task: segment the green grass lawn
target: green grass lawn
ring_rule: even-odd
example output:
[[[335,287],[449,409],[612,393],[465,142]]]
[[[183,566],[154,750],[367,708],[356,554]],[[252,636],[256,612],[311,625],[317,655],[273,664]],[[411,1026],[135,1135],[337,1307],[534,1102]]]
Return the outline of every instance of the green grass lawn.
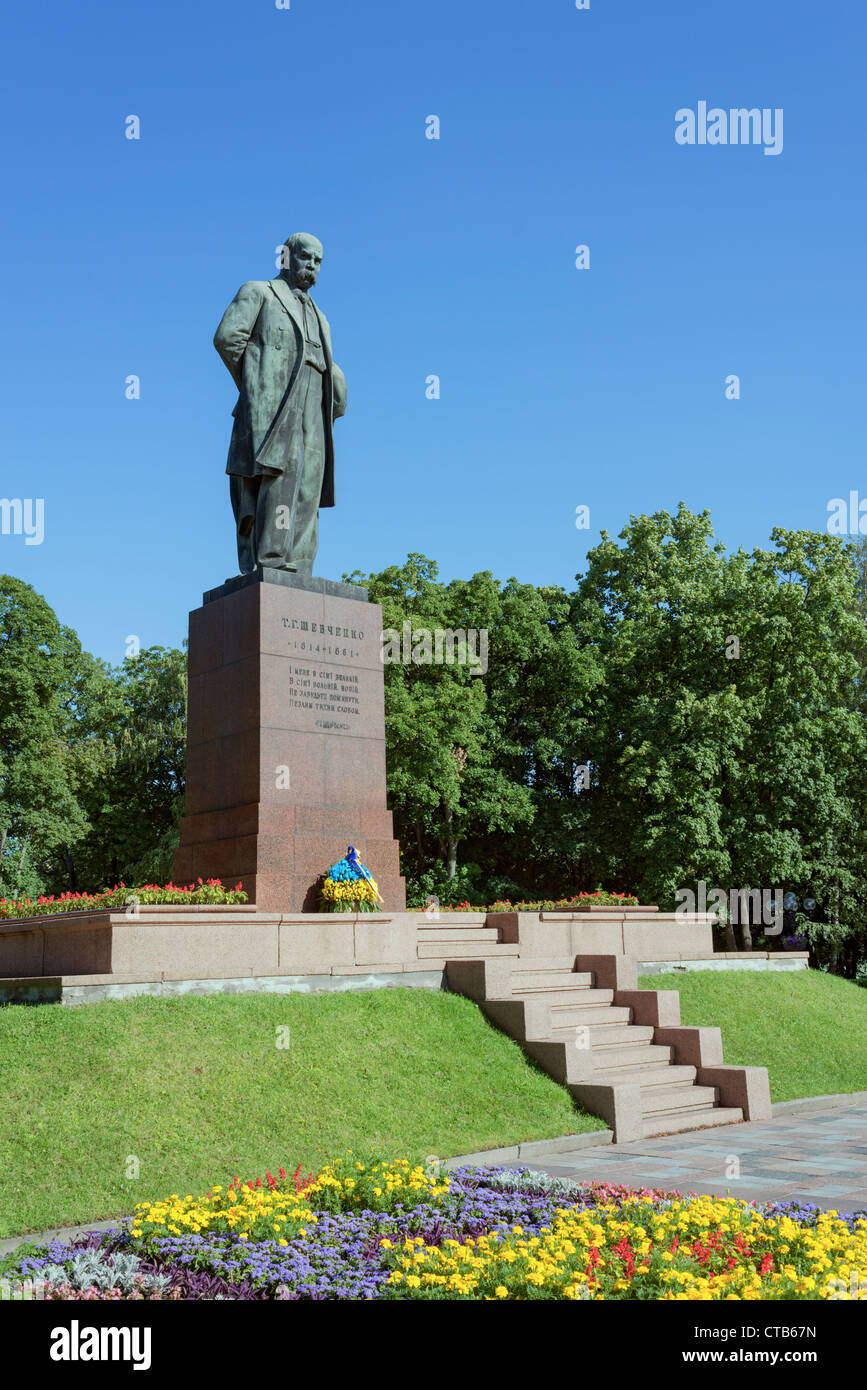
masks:
[[[782,973],[762,972],[707,971],[640,977],[641,988],[664,990],[675,989],[680,993],[682,1023],[689,1025],[719,1026],[722,1034],[724,1062],[730,1064],[767,1066],[772,1102],[867,1089],[867,991],[852,982],[814,970]]]
[[[212,996],[159,1000],[147,997],[70,1008],[58,1005],[0,1006],[0,1237],[127,1214],[138,1201],[207,1190],[214,1183],[302,1166],[306,1174],[351,1148],[392,1158],[441,1157],[606,1127],[602,1121],[577,1111],[567,1091],[526,1062],[518,1046],[487,1023],[477,1006],[462,997],[425,990],[400,989],[311,996]],[[129,1157],[139,1160],[139,1178],[126,1177]],[[289,1028],[289,1047],[278,1047],[278,1030]]]

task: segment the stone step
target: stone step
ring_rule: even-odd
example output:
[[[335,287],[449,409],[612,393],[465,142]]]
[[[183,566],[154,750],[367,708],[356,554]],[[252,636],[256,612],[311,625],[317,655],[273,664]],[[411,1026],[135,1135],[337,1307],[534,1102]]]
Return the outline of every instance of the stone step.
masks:
[[[515,945],[498,943],[496,939],[477,942],[430,941],[426,939],[418,943],[418,959],[445,958],[458,958],[478,959],[487,956],[500,958],[517,957],[519,947]]]
[[[418,927],[418,940],[427,942],[434,941],[442,941],[450,944],[454,942],[465,942],[496,943],[500,940],[497,928],[488,928],[483,926],[469,927],[461,927],[435,923],[429,925],[425,924]]]
[[[707,1029],[707,1046],[701,1029],[670,1029],[674,1043],[656,1043],[658,1026],[634,1022],[640,1003],[624,985],[623,998],[632,998],[635,1006],[615,1005],[616,989],[596,989],[597,974],[573,969],[580,957],[515,957],[520,946],[492,945],[486,949],[476,942],[457,940],[453,949],[425,934],[418,955],[431,958],[434,952],[453,955],[454,987],[478,1000],[490,1021],[519,1042],[530,1058],[569,1090],[577,1101],[604,1117],[615,1132],[615,1141],[623,1143],[736,1124],[752,1113],[754,1076],[760,1069],[727,1068],[725,1073],[743,1078],[750,1109],[720,1105],[720,1088],[696,1084],[700,1066],[708,1066],[706,1052],[717,1063],[718,1029]],[[698,1064],[675,1063],[675,1047],[693,1045],[698,1034]],[[771,1110],[756,1081],[757,1108]],[[573,1049],[589,1044],[577,1060]],[[613,979],[630,977],[618,968]]]
[[[598,1071],[607,1070],[619,1070],[642,1063],[670,1064],[673,1054],[673,1049],[670,1045],[648,1044],[644,1043],[637,1045],[620,1043],[612,1046],[596,1046],[591,1049],[594,1074]],[[562,1041],[567,1040],[564,1034]]]
[[[680,1084],[666,1086],[652,1087],[642,1092],[642,1114],[649,1119],[661,1112],[669,1113],[685,1110],[712,1108],[717,1104],[719,1097],[717,1088],[697,1085],[691,1082],[685,1082]]]
[[[675,1114],[661,1114],[643,1120],[642,1129],[644,1138],[662,1137],[666,1135],[739,1123],[743,1121],[743,1111],[739,1108],[716,1107],[709,1109],[697,1109],[690,1111],[682,1111]]]
[[[602,1069],[594,1069],[592,1079],[594,1084],[639,1084],[642,1090],[683,1084],[692,1085],[698,1072],[695,1066],[650,1062],[648,1063],[637,1063],[617,1068],[606,1066]]]
[[[460,912],[452,912],[445,908],[440,908],[436,916],[423,911],[414,914],[414,926],[421,927],[427,925],[435,925],[443,927],[449,927],[453,926],[459,929],[470,927],[484,927],[488,926],[485,913]],[[491,929],[496,929],[495,924]]]
[[[570,1022],[569,1014],[573,1008],[600,1008],[604,1009],[612,1007],[613,990],[596,990],[586,987],[575,989],[559,989],[524,991],[515,991],[511,997],[526,999],[539,999],[552,1006],[552,1013],[566,1015],[562,1021]]]
[[[613,1046],[634,1047],[651,1043],[655,1029],[651,1025],[643,1026],[625,1023],[604,1024],[600,1023],[591,1023],[584,1025],[554,1025],[551,1034],[552,1040],[570,1042],[576,1026],[588,1026],[590,1033],[590,1043],[592,1052],[604,1051]]]
[[[593,986],[593,975],[589,972],[577,972],[565,968],[556,970],[517,970],[513,972],[512,982],[513,992],[522,994],[553,989],[587,989]]]
[[[578,1003],[566,1005],[559,1004],[551,1009],[552,1024],[556,1028],[584,1024],[596,1026],[606,1026],[618,1024],[631,1024],[632,1010],[629,1006],[617,1006],[602,1000],[597,1002],[589,1000],[585,1003]]]
[[[552,956],[522,956],[519,970],[545,973],[551,971],[574,970],[576,959],[575,954],[561,955]]]

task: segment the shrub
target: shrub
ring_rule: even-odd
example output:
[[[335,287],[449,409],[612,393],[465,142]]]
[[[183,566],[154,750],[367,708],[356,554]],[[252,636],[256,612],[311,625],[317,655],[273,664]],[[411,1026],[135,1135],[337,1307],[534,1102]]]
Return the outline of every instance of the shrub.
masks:
[[[181,886],[170,883],[165,886],[149,884],[131,890],[122,883],[99,894],[67,893],[57,896],[41,896],[34,902],[29,898],[14,900],[0,899],[0,919],[15,919],[69,912],[125,909],[130,903],[144,906],[164,904],[172,905],[231,904],[247,902],[247,895],[239,881],[234,890],[226,889],[218,878],[203,881],[200,877],[196,884]]]

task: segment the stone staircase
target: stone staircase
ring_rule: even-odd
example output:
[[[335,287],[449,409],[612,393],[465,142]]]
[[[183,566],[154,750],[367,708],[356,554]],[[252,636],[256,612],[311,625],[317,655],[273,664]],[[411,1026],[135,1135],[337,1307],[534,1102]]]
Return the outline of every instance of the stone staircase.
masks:
[[[681,1026],[677,991],[638,991],[636,959],[625,955],[514,958],[515,946],[502,945],[482,958],[472,958],[468,940],[445,961],[449,988],[478,1002],[488,1019],[520,1043],[525,1053],[568,1090],[582,1107],[604,1118],[614,1131],[615,1142],[629,1142],[771,1116],[767,1071],[763,1068],[723,1066],[720,1029]]]
[[[418,959],[434,961],[465,958],[475,959],[492,955],[517,958],[520,947],[516,944],[503,944],[501,929],[496,925],[487,925],[482,914],[444,914],[429,918],[421,913],[416,919]]]

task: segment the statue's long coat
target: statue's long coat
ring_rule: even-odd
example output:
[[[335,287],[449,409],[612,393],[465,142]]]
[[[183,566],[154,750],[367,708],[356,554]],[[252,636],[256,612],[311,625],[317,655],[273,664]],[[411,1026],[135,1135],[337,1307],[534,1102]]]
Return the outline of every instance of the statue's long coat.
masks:
[[[267,472],[282,472],[297,465],[300,446],[299,382],[303,379],[300,368],[304,360],[304,330],[300,305],[288,284],[281,277],[268,281],[250,281],[243,284],[224,314],[213,340],[216,348],[231,373],[240,393],[233,414],[235,418],[226,470],[228,474],[251,477]],[[323,405],[326,459],[319,507],[334,506],[334,461],[332,421],[346,411],[346,384],[342,371],[333,362],[329,324],[320,309],[309,299],[321,326],[321,339],[326,362]]]

